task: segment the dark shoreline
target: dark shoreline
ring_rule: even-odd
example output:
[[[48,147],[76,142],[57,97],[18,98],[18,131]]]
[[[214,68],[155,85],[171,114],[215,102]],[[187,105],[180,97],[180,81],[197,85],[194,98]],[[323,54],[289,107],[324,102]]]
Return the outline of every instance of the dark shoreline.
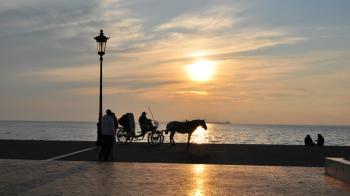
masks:
[[[159,163],[195,163],[210,164],[243,165],[258,165],[281,166],[296,166],[319,167],[324,166],[324,157],[344,157],[350,155],[350,146],[344,146],[305,147],[300,145],[282,145],[250,144],[192,144],[189,152],[186,152],[186,144],[182,143],[178,143],[175,147],[171,147],[168,143],[154,147],[150,146],[146,143],[133,143],[125,145],[116,144],[115,149],[115,162],[136,162]],[[85,149],[95,147],[95,142],[89,141],[56,141],[34,140],[0,140],[0,159],[19,159],[44,160]],[[99,148],[98,148],[62,158],[57,160],[84,161],[98,161],[97,156]]]

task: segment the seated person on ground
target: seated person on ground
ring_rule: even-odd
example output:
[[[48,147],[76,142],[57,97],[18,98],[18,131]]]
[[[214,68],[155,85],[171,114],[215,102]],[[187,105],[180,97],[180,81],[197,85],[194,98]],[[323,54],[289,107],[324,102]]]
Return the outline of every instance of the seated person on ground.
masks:
[[[152,120],[148,119],[146,116],[147,113],[146,112],[142,112],[141,116],[139,118],[139,122],[142,133],[143,134],[144,134],[149,131],[153,129],[153,127]]]
[[[318,134],[318,139],[316,140],[317,142],[317,146],[323,146],[324,144],[324,139],[322,135],[320,134]]]
[[[304,140],[305,146],[315,146],[315,144],[310,136],[310,135],[307,134],[307,135]]]

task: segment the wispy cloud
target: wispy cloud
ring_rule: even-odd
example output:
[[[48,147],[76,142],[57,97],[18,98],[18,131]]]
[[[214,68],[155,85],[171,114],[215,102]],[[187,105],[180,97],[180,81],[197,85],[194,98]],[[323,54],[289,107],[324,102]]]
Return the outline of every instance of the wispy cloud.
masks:
[[[176,94],[192,95],[208,95],[208,93],[204,91],[177,91]]]
[[[169,22],[162,24],[158,25],[155,29],[156,31],[163,30],[177,29],[179,30],[183,29],[201,31],[224,30],[232,27],[234,23],[234,19],[231,15],[233,10],[231,9],[219,7],[214,9],[206,10],[202,10],[197,14],[186,14],[172,18]]]

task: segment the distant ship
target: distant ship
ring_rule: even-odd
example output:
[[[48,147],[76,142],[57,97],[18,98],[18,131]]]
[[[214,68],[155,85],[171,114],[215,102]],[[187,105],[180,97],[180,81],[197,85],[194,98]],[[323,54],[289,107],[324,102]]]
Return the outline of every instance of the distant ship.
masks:
[[[213,122],[209,122],[207,123],[216,124],[231,124],[231,122],[229,121],[223,121],[225,122],[219,121],[211,121]]]

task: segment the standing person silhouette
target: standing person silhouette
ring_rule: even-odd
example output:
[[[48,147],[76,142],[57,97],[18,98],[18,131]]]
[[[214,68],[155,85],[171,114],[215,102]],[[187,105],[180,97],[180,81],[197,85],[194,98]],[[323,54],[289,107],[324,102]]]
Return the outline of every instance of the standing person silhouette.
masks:
[[[113,143],[115,136],[115,122],[112,116],[112,113],[110,109],[109,109],[107,110],[106,111],[106,115],[104,115],[101,119],[101,123],[102,143],[102,147],[99,156],[100,160],[103,156],[104,161],[107,161],[110,157],[113,145]]]

